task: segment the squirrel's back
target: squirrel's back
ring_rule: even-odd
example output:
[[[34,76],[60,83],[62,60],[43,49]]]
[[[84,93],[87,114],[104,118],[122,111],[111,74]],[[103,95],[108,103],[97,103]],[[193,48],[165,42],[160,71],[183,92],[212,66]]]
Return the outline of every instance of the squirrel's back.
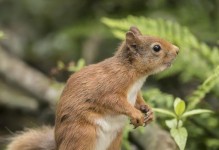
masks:
[[[54,128],[50,127],[45,127],[44,125],[44,127],[36,129],[29,129],[16,135],[12,138],[10,140],[12,141],[8,146],[6,150],[56,150],[56,145],[54,135]]]

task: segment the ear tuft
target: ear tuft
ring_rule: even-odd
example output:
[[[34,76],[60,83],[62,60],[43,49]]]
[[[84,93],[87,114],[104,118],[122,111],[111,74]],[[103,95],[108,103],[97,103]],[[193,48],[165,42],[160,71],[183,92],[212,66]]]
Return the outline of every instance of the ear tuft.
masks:
[[[132,43],[136,41],[136,39],[135,41],[136,37],[133,32],[129,31],[126,33],[126,43],[129,45],[134,44]]]
[[[138,35],[142,35],[142,34],[139,29],[135,26],[131,26],[129,30],[130,31],[134,33],[134,34],[140,36]]]

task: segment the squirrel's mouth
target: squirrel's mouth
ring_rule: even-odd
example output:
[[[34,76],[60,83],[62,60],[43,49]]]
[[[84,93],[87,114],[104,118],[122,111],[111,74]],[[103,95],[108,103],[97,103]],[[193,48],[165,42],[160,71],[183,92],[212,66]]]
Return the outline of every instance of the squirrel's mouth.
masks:
[[[169,61],[164,63],[167,67],[167,68],[171,67],[173,62],[175,59],[174,57],[173,59],[172,59]]]
[[[172,66],[172,61],[170,62],[164,63],[167,67],[168,68]]]

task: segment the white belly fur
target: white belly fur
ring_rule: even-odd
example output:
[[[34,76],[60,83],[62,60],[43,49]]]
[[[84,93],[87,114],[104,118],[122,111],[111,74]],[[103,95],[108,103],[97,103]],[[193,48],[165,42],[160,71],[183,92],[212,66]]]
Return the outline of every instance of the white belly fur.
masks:
[[[110,145],[113,140],[117,135],[118,132],[125,126],[127,118],[125,115],[119,115],[117,116],[107,116],[107,117],[96,120],[96,124],[100,127],[99,128],[97,131],[97,138],[96,149],[94,150],[106,150]]]
[[[135,104],[137,96],[137,94],[143,85],[146,79],[146,75],[145,77],[143,77],[136,81],[130,89],[128,93],[127,98],[130,104],[131,103],[133,106]]]
[[[111,143],[117,135],[117,134],[125,125],[127,120],[127,116],[123,115],[118,115],[116,116],[107,116],[103,118],[96,120],[96,122],[95,122],[99,127],[99,129],[97,131],[97,139],[96,146],[95,150],[105,150],[109,147]],[[143,77],[136,81],[130,89],[127,96],[128,101],[133,105],[135,104],[136,99],[138,91],[140,90],[146,78],[147,77]]]

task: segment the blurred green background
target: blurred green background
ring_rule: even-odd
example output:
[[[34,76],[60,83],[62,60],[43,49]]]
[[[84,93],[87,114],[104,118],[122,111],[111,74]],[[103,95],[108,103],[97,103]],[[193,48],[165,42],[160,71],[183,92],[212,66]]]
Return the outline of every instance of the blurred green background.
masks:
[[[153,107],[172,109],[173,97],[181,97],[189,104],[189,95],[193,95],[198,86],[210,75],[219,64],[219,0],[213,0],[114,0],[15,0],[0,0],[0,96],[0,149],[4,149],[7,139],[17,131],[22,130],[27,127],[37,127],[43,124],[54,125],[54,109],[63,85],[71,73],[77,71],[86,64],[95,63],[113,55],[114,52],[123,38],[124,34],[131,24],[138,26],[144,34],[156,35],[169,40],[180,47],[181,51],[175,66],[168,71],[154,77],[150,77],[144,87],[143,92],[145,97]],[[215,150],[219,149],[219,116],[219,81],[215,79],[212,83],[212,87],[208,90],[202,93],[203,95],[197,102],[194,107],[201,108],[206,108],[214,111],[214,115],[207,115],[195,116],[187,120],[185,125],[188,130],[188,140],[186,149],[191,150],[201,149],[202,150]],[[141,143],[151,143],[147,138],[134,132],[132,133],[127,130],[128,132],[124,139],[130,144],[124,144],[123,149],[135,149],[139,150],[146,149],[160,150],[167,149],[177,149],[173,145],[168,148],[161,147],[148,147]],[[167,134],[167,128],[164,123],[164,117],[157,115],[155,123],[158,128]],[[154,131],[150,136],[157,143],[162,139],[159,134]],[[150,128],[155,128],[149,126],[145,129],[149,134]],[[135,140],[142,136],[143,142]],[[163,140],[164,145],[168,145],[168,141]]]

